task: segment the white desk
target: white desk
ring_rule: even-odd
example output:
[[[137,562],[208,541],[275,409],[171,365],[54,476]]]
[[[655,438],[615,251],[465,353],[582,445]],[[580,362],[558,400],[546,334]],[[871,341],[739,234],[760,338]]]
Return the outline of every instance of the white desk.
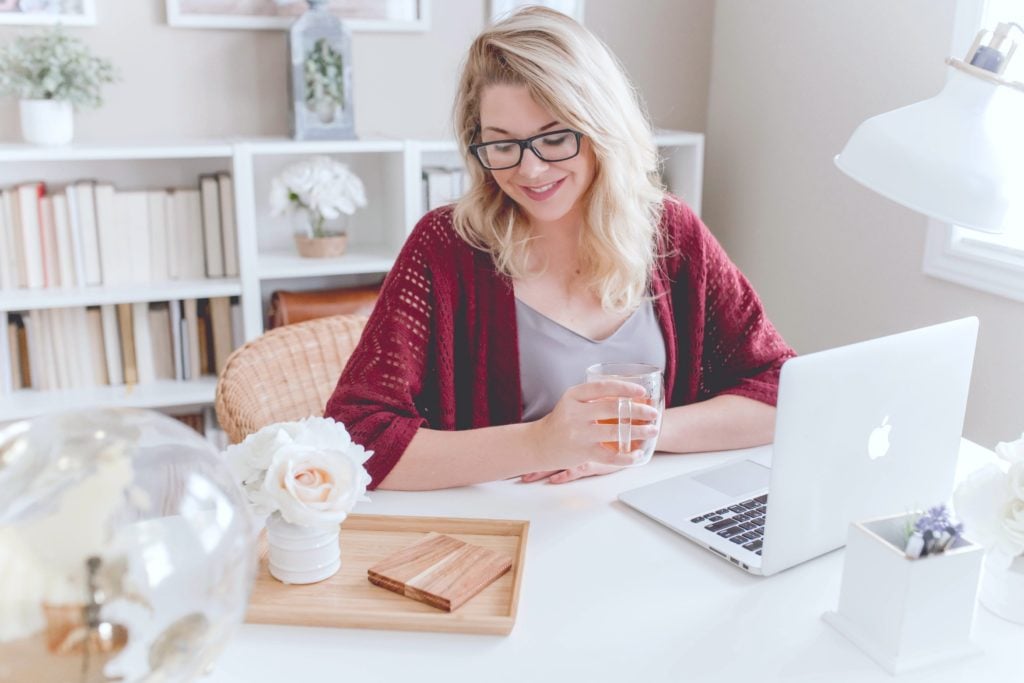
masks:
[[[531,524],[516,627],[509,636],[499,636],[244,625],[217,662],[206,683],[273,683],[403,681],[529,681],[798,681],[838,683],[846,681],[891,681],[891,677],[820,619],[823,612],[837,606],[843,556],[840,550],[766,579],[750,576],[615,500],[618,492],[723,460],[724,454],[658,457],[647,466],[565,485],[497,483],[456,490],[423,493],[377,492],[357,512],[529,519]],[[974,637],[986,651],[982,656],[899,676],[899,681],[955,682],[1022,681],[1020,649],[1024,644],[1024,627],[1004,621],[978,606]],[[971,470],[992,453],[965,440],[961,449],[961,470]]]

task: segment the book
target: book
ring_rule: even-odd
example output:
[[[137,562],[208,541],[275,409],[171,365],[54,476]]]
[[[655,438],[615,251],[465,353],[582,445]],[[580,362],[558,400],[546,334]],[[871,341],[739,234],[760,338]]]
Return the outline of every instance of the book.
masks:
[[[205,251],[200,197],[197,189],[178,189],[173,191],[175,206],[175,216],[174,220],[177,267],[179,280],[206,279],[205,260]]]
[[[239,266],[237,240],[237,230],[235,210],[233,179],[229,173],[221,172],[216,175],[219,190],[220,218],[224,263],[224,274],[228,277],[239,277]]]
[[[20,316],[16,315],[12,315],[8,317],[7,327],[8,359],[10,390],[13,391],[25,388],[25,379],[22,373],[22,366],[20,345],[19,330],[22,326]]]
[[[91,368],[91,361],[88,343],[88,326],[85,306],[61,309],[63,328],[63,347],[60,352],[65,356],[71,387],[94,387]]]
[[[208,300],[202,299],[197,301],[198,311],[197,323],[199,346],[199,376],[205,376],[213,373],[213,365],[211,361],[212,352],[210,314],[209,309]]]
[[[70,389],[73,385],[71,371],[70,358],[64,351],[68,337],[65,332],[65,316],[62,309],[56,308],[48,308],[38,311],[44,322],[43,342],[46,346],[46,350],[43,356],[49,375],[49,387],[55,389]]]
[[[31,370],[27,332],[23,319],[19,316],[17,320],[18,326],[17,334],[18,348],[18,356],[19,372],[21,380],[21,388],[31,388],[33,380]]]
[[[50,288],[62,286],[59,266],[57,238],[52,197],[43,195],[39,199],[39,215],[40,239],[43,270],[44,287]]]
[[[0,289],[15,289],[23,286],[24,277],[20,270],[19,259],[20,245],[18,241],[17,226],[15,225],[11,203],[10,190],[4,189],[0,191]]]
[[[124,384],[124,377],[119,325],[115,305],[111,304],[100,305],[103,340],[107,372],[107,385],[118,386]]]
[[[243,316],[241,303],[239,297],[232,297],[230,309],[231,317],[232,345],[232,349],[239,349],[245,342]]]
[[[138,384],[139,380],[134,337],[133,312],[133,305],[129,303],[120,303],[115,305],[117,313],[118,329],[121,346],[124,381],[125,385],[133,385]]]
[[[120,191],[115,193],[115,204],[117,211],[117,231],[123,240],[121,244],[122,256],[122,263],[126,266],[125,271],[126,282],[138,284],[148,283],[150,279],[150,253],[149,202],[148,191]]]
[[[75,183],[73,187],[75,199],[74,203],[80,228],[85,279],[85,285],[100,285],[103,281],[102,262],[96,211],[95,192],[95,181],[83,180]]]
[[[154,282],[164,282],[170,279],[168,253],[168,246],[171,242],[168,235],[167,214],[167,192],[162,190],[148,192],[149,265],[149,281]]]
[[[171,324],[170,303],[153,303],[148,310],[155,380],[172,380],[176,378]]]
[[[22,231],[14,215],[17,200],[12,189],[0,189],[0,213],[3,217],[6,246],[4,252],[6,258],[0,262],[0,266],[10,280],[10,289],[26,287],[25,272],[25,250],[22,244]]]
[[[62,191],[52,195],[52,212],[54,228],[56,239],[56,253],[60,286],[68,288],[79,286],[75,270],[74,255],[67,199],[66,195]]]
[[[130,281],[130,264],[125,259],[126,236],[121,233],[119,215],[115,199],[116,194],[112,185],[108,183],[97,183],[94,188],[95,214],[103,285],[116,285],[125,284]]]
[[[149,309],[149,302],[137,302],[132,304],[132,319],[136,366],[139,383],[150,383],[156,380],[153,352],[152,337],[150,328]]]
[[[181,276],[180,254],[179,255],[182,232],[178,225],[178,213],[176,197],[173,191],[167,191],[165,195],[164,207],[165,211],[164,221],[166,234],[166,249],[167,271],[169,280],[178,280]]]
[[[73,267],[75,275],[74,286],[81,288],[87,286],[83,234],[83,229],[78,202],[77,193],[72,185],[65,189],[63,195],[66,205],[67,219],[69,227]]]
[[[40,389],[51,390],[60,388],[61,372],[54,354],[58,337],[58,332],[55,328],[51,309],[33,311],[33,321],[37,323],[36,328],[36,339],[37,347],[34,351],[38,354],[41,382]]]
[[[183,339],[184,350],[183,355],[187,360],[185,367],[185,379],[198,379],[201,375],[201,366],[200,349],[198,304],[195,299],[185,299],[183,303],[185,335]]]
[[[29,387],[42,390],[47,388],[43,374],[43,365],[42,361],[43,349],[39,341],[38,316],[39,310],[32,313],[27,313],[22,316],[22,320],[25,333],[25,342],[26,354],[28,358],[29,370],[27,374],[29,379]]]
[[[89,307],[86,311],[87,344],[88,348],[89,366],[91,373],[91,385],[98,386],[109,384],[109,378],[106,354],[104,346],[104,336],[101,309],[97,307]]]
[[[213,175],[203,175],[199,178],[202,218],[202,226],[204,239],[205,273],[206,277],[224,277],[224,263],[221,221],[221,212],[217,177]]]
[[[209,308],[212,334],[213,362],[214,373],[219,376],[226,364],[227,360],[233,349],[230,297],[214,297],[209,300]]]
[[[21,237],[22,256],[26,277],[26,288],[44,288],[42,241],[39,214],[39,201],[45,191],[45,186],[40,181],[18,185],[13,195],[14,201],[14,215],[18,231]]]
[[[182,329],[183,325],[182,312],[182,305],[181,301],[173,300],[168,302],[168,306],[170,317],[170,328],[172,347],[172,356],[174,364],[174,379],[179,380],[183,380],[186,378],[184,361],[185,355],[185,346],[183,342]]]

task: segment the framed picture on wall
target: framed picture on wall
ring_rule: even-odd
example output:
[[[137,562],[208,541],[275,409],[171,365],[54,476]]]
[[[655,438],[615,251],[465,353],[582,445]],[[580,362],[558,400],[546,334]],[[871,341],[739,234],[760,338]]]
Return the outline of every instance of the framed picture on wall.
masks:
[[[530,5],[541,5],[560,12],[569,16],[582,24],[583,20],[584,0],[490,0],[490,18],[493,23],[521,6]]]
[[[50,25],[59,24],[67,26],[92,26],[96,24],[95,0],[0,0],[0,25]]]
[[[186,28],[241,29],[287,29],[307,8],[306,0],[166,0],[167,19],[170,26]],[[424,31],[429,29],[429,0],[329,0],[326,7],[343,21],[351,31],[379,32]]]

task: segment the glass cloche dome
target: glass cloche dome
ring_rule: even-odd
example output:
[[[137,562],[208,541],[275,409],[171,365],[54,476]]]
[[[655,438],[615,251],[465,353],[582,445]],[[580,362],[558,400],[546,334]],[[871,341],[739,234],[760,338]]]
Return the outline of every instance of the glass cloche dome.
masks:
[[[210,666],[244,617],[256,565],[254,529],[239,489],[213,446],[188,427],[170,417],[150,411],[105,409],[48,415],[0,429],[0,681],[54,682],[159,681],[168,683],[192,680]]]

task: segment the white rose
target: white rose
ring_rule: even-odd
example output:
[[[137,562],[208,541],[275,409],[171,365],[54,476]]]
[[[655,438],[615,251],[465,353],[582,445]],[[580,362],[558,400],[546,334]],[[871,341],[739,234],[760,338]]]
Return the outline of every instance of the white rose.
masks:
[[[274,178],[271,183],[269,202],[271,214],[276,216],[285,214],[291,208],[292,204],[288,188],[280,178]]]
[[[277,452],[264,482],[263,489],[274,502],[286,521],[303,526],[327,526],[340,523],[362,497],[370,480],[364,469],[343,451],[294,444]]]
[[[307,526],[326,525],[342,521],[358,500],[366,500],[365,491],[371,479],[362,466],[372,454],[353,442],[344,425],[329,418],[311,417],[302,420],[269,425],[250,435],[242,442],[228,448],[225,453],[229,468],[244,490],[255,514],[264,518],[273,511],[280,510],[287,521]]]
[[[995,450],[1000,457],[1012,464],[1020,463],[1024,463],[1024,433],[1021,438],[1013,442],[1001,442],[996,445]]]
[[[1016,497],[1010,477],[997,466],[990,464],[973,473],[957,487],[953,498],[957,514],[964,523],[966,536],[984,546],[995,549],[1007,556],[1015,556],[1024,552],[1024,501]]]
[[[1007,474],[1009,481],[1010,490],[1013,496],[1020,501],[1024,501],[1024,461],[1015,463],[1011,466]]]

